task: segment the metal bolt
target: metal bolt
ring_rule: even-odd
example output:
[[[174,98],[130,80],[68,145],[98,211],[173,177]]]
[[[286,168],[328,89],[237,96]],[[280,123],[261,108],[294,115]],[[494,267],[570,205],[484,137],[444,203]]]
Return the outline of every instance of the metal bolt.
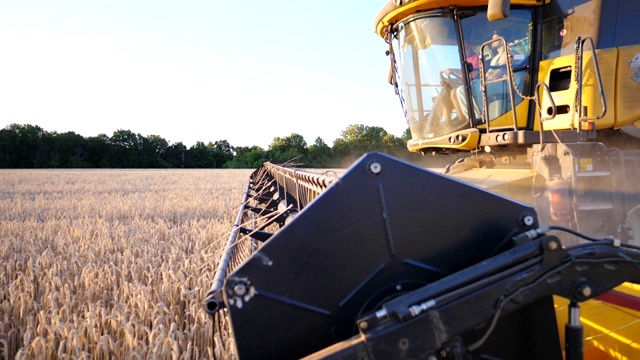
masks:
[[[579,293],[585,297],[590,297],[592,294],[592,290],[589,285],[584,285],[579,288]]]
[[[522,224],[523,224],[526,226],[531,226],[534,224],[534,220],[533,216],[529,215],[523,215],[521,219]]]
[[[368,327],[368,323],[365,321],[363,321],[359,323],[359,328],[362,330],[366,330]]]
[[[369,171],[373,174],[376,175],[380,173],[382,168],[381,164],[377,162],[373,162],[368,165],[368,167]]]
[[[236,284],[233,289],[234,289],[234,291],[235,295],[239,296],[243,296],[245,295],[247,290],[245,285],[243,284]]]
[[[408,339],[404,338],[402,338],[399,342],[399,348],[404,351],[406,351],[409,347],[409,343]]]
[[[549,250],[553,251],[557,249],[559,245],[556,241],[552,240],[547,243],[547,246]]]

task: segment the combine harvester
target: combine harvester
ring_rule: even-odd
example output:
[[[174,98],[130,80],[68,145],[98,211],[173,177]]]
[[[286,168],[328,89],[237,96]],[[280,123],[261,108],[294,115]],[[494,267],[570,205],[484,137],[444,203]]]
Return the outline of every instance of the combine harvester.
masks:
[[[221,256],[205,309],[218,321],[229,321],[239,359],[585,359],[640,359],[640,145],[634,125],[640,118],[640,35],[635,23],[640,17],[640,5],[623,0],[394,0],[385,5],[375,20],[375,31],[388,43],[391,62],[390,81],[400,99],[412,136],[407,148],[415,153],[469,153],[441,174],[377,153],[366,154],[339,177],[312,173],[267,162],[251,175],[232,233]]]

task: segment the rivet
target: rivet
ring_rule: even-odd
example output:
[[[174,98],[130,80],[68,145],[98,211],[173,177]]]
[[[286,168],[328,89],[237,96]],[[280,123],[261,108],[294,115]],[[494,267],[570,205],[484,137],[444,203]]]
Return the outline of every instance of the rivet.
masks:
[[[234,289],[234,291],[235,295],[239,296],[243,296],[245,295],[247,290],[245,285],[243,284],[236,284],[233,289]]]
[[[522,219],[522,223],[526,226],[530,226],[534,224],[534,220],[533,216],[529,215],[524,215]]]
[[[368,165],[368,167],[369,171],[373,174],[376,175],[380,173],[382,168],[381,164],[377,162],[373,162]]]

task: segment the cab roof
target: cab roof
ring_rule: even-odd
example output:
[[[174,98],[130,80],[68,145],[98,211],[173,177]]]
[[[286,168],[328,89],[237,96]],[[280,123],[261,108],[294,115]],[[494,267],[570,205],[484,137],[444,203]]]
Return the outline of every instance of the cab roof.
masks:
[[[378,13],[374,20],[374,31],[381,37],[385,38],[385,30],[388,26],[411,15],[416,12],[441,8],[448,8],[453,6],[466,7],[476,7],[487,6],[488,0],[389,0]],[[551,0],[511,0],[511,5],[532,6],[543,5]]]

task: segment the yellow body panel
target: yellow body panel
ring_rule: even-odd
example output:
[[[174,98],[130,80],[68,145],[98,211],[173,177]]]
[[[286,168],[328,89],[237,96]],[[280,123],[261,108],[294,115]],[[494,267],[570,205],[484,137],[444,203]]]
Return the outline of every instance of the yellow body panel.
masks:
[[[540,62],[539,67],[539,77],[538,81],[549,84],[549,78],[552,70],[559,69],[570,66],[573,68],[575,61],[574,56],[564,56]],[[576,90],[573,80],[571,86],[566,90],[552,92],[553,101],[557,108],[567,105],[572,109]],[[569,114],[559,115],[552,119],[544,121],[543,127],[546,130],[574,128],[575,124],[570,111]],[[540,105],[543,116],[548,116],[552,114],[552,102],[543,91],[540,95],[542,100]],[[534,130],[540,130],[540,123],[538,118],[534,125]]]
[[[529,101],[523,101],[516,106],[517,127],[522,128],[526,127],[527,123]],[[509,111],[504,114],[496,118],[490,122],[490,128],[505,127],[513,127],[514,122],[512,113],[513,112]],[[479,125],[478,128],[481,129],[486,129],[486,125]],[[518,96],[517,93],[514,93],[514,96],[517,100]],[[491,104],[488,105],[491,107]]]
[[[635,311],[594,299],[581,304],[581,322],[584,327],[585,349],[585,359],[640,359],[640,312]],[[561,343],[564,343],[564,327],[568,318],[568,300],[558,297],[554,297],[558,327],[560,334]],[[634,284],[626,283],[615,289],[615,290],[640,296],[640,287]]]
[[[571,81],[568,89],[555,91],[551,93],[558,112],[554,119],[544,121],[543,126],[545,130],[566,129],[577,129],[579,125],[575,107],[575,98],[578,86],[574,80],[575,72],[575,56],[569,55],[540,62],[539,81],[551,84],[550,76],[553,70],[571,67]],[[611,128],[615,122],[615,109],[614,105],[615,93],[617,58],[617,49],[598,50],[596,54],[608,109],[604,117],[595,121],[596,129],[602,129]],[[582,101],[583,109],[586,109],[586,116],[596,116],[602,113],[603,105],[593,59],[590,52],[585,52],[583,70],[584,68]],[[541,105],[543,115],[546,116],[551,113],[551,102],[547,96],[543,94]],[[540,130],[539,123],[535,121],[534,130]]]
[[[477,129],[471,128],[454,132],[441,137],[430,139],[411,140],[407,143],[409,152],[419,152],[423,149],[428,148],[430,143],[437,143],[439,148],[461,149],[468,150],[472,150],[477,146],[479,139],[479,133]],[[449,137],[464,136],[465,140],[459,144],[451,144],[449,141]]]
[[[626,47],[598,50],[596,53],[606,99],[607,111],[603,118],[595,121],[596,129],[621,128],[640,120],[640,105],[637,100],[640,92],[640,46],[628,46]],[[568,112],[558,114],[554,119],[545,121],[543,125],[545,130],[560,129],[575,129],[579,126],[574,104],[577,85],[572,79],[569,89],[552,92],[553,99],[557,108],[568,107]],[[584,73],[583,106],[587,111],[587,116],[595,116],[600,114],[603,108],[593,60],[590,53],[585,53],[584,66]],[[550,84],[550,75],[552,70],[567,67],[572,67],[572,78],[574,73],[575,59],[574,55],[570,55],[547,60],[540,63],[539,81]],[[542,96],[541,108],[545,116],[550,113],[551,103],[547,96]],[[535,122],[534,130],[540,130],[539,121]]]

